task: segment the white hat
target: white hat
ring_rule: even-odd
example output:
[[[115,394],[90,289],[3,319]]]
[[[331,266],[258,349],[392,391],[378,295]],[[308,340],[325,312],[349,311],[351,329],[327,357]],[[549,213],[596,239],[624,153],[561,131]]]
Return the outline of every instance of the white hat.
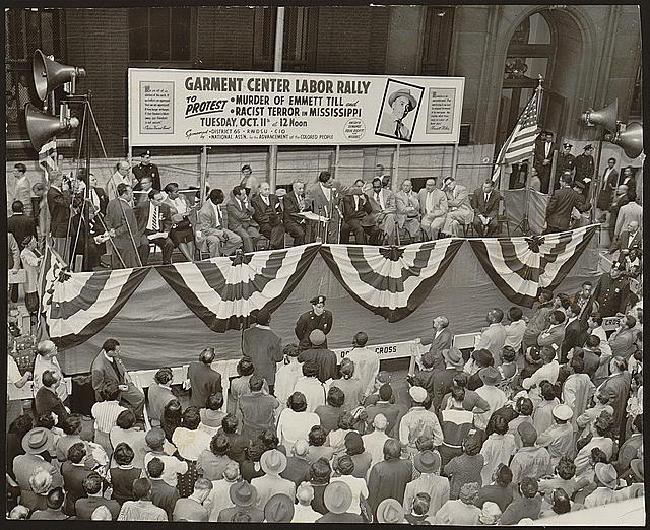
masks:
[[[424,387],[414,386],[409,389],[409,394],[413,401],[418,402],[416,403],[421,403],[425,402],[428,396],[428,392]]]
[[[564,420],[566,421],[570,420],[573,416],[573,411],[570,406],[564,404],[560,404],[555,406],[553,410],[553,415],[560,420]]]

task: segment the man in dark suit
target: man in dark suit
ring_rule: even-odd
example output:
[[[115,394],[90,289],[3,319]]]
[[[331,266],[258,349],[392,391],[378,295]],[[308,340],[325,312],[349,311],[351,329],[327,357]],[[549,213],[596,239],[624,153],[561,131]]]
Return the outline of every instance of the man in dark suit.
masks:
[[[560,363],[564,364],[567,360],[568,353],[574,348],[583,346],[587,338],[588,325],[579,318],[582,308],[576,304],[571,304],[567,312],[567,320],[564,339],[562,343],[560,358]]]
[[[614,240],[610,246],[609,253],[612,254],[617,250],[621,250],[621,255],[625,255],[629,254],[631,249],[635,248],[642,249],[642,236],[638,221],[633,220],[629,222],[626,228],[622,230],[619,238]]]
[[[242,351],[243,355],[250,358],[253,364],[256,374],[265,379],[268,385],[270,394],[273,394],[277,362],[282,361],[283,357],[280,337],[269,328],[271,316],[269,312],[263,309],[259,311],[256,317],[257,323],[255,326],[244,330],[242,340]]]
[[[381,231],[377,225],[375,216],[372,215],[372,206],[367,195],[351,195],[342,197],[342,205],[343,221],[341,227],[340,243],[345,244],[349,243],[350,231],[354,234],[356,244],[365,244],[369,242],[372,244],[376,244],[381,235]]]
[[[628,193],[636,192],[636,182],[634,172],[632,166],[627,166],[623,171],[620,181],[620,185],[627,186]]]
[[[199,360],[190,363],[188,371],[188,379],[191,391],[190,405],[202,408],[206,408],[207,399],[210,395],[222,392],[221,375],[211,368],[211,364],[214,360],[215,356],[214,348],[209,347],[202,350],[199,356]]]
[[[533,165],[537,172],[540,180],[540,192],[546,194],[549,192],[550,175],[555,148],[555,144],[553,141],[554,134],[549,131],[543,131],[535,141],[534,148],[534,161]]]
[[[259,194],[251,199],[251,203],[254,209],[253,217],[259,225],[259,232],[270,241],[270,245],[271,249],[280,249],[284,247],[284,237],[285,229],[282,223],[283,214],[278,197],[274,194],[270,194],[270,186],[268,182],[261,182],[259,190]]]
[[[588,144],[583,147],[584,152],[576,157],[575,163],[576,171],[574,180],[577,182],[582,182],[584,185],[583,195],[587,201],[590,196],[589,193],[590,185],[595,173],[595,166],[593,156],[594,149],[592,144]]]
[[[473,194],[470,201],[471,205],[474,210],[474,218],[473,223],[474,229],[479,236],[484,237],[491,237],[495,236],[498,230],[497,218],[499,210],[501,195],[499,191],[494,189],[494,182],[490,179],[486,179],[481,188],[476,189]]]
[[[21,250],[23,249],[23,242],[26,237],[29,236],[37,237],[36,227],[36,223],[33,217],[24,214],[24,206],[22,202],[17,200],[12,203],[12,215],[7,220],[7,232],[13,234],[13,235]]]
[[[131,205],[132,195],[132,190],[130,186],[122,183],[117,186],[118,198],[109,201],[105,222],[111,234],[114,247],[111,257],[113,269],[140,267],[139,252],[139,246],[148,245],[148,240],[138,228],[137,218]]]
[[[242,239],[244,252],[249,253],[255,251],[256,243],[260,236],[258,223],[252,218],[255,212],[254,208],[251,204],[246,189],[242,186],[235,186],[230,195],[229,199],[225,204],[228,216],[228,228]]]
[[[604,171],[600,184],[600,190],[597,197],[597,207],[602,213],[603,218],[604,220],[605,211],[608,210],[619,180],[619,172],[614,167],[616,163],[616,159],[613,156],[607,159],[607,166]]]
[[[562,150],[558,156],[553,189],[548,191],[554,191],[560,188],[560,178],[565,172],[569,172],[572,177],[575,170],[575,160],[576,158],[571,152],[573,145],[566,142],[562,146]]]
[[[60,170],[55,170],[50,173],[50,186],[47,195],[47,202],[50,213],[50,233],[52,240],[54,250],[63,258],[65,258],[66,246],[69,250],[69,238],[68,229],[71,207],[71,199],[69,190],[63,188],[63,175]]]
[[[102,494],[103,479],[99,474],[93,471],[83,480],[82,485],[84,491],[87,497],[81,498],[75,502],[75,509],[77,520],[91,520],[91,516],[95,509],[102,505],[108,508],[114,520],[116,521],[121,508],[118,502],[114,500],[105,500]]]
[[[57,416],[59,425],[63,425],[64,420],[68,417],[68,412],[57,394],[56,387],[60,384],[65,384],[61,379],[58,373],[48,370],[43,372],[42,381],[43,385],[37,392],[35,398],[35,406],[38,416],[49,414],[53,412]]]
[[[161,191],[157,190],[151,190],[148,195],[148,200],[142,201],[134,209],[136,218],[138,223],[138,231],[143,234],[149,241],[153,243],[161,249],[163,260],[163,264],[172,264],[172,254],[175,247],[173,241],[168,237],[173,223],[171,209],[169,205],[163,203],[164,197]],[[141,261],[143,265],[147,264],[151,246],[147,245],[141,245],[139,249]],[[149,239],[149,236],[153,236],[157,234],[165,234],[165,236]]]
[[[111,339],[107,339],[104,343],[101,351],[94,359],[91,364],[91,380],[96,400],[101,401],[102,399],[101,392],[104,388],[107,382],[112,381],[117,384],[121,392],[121,401],[125,402],[127,406],[133,410],[138,419],[143,420],[144,395],[133,383],[120,358],[118,357],[121,353],[119,340]]]
[[[309,207],[305,199],[305,184],[300,180],[296,180],[292,186],[292,191],[286,194],[283,199],[283,223],[286,231],[294,240],[296,247],[305,243],[307,228],[307,224],[306,220],[296,215],[297,213],[308,211]]]
[[[546,227],[542,233],[545,234],[560,233],[569,229],[573,207],[582,212],[588,211],[591,207],[590,203],[585,201],[584,197],[577,190],[581,188],[577,182],[575,190],[569,176],[563,175],[561,182],[561,188],[554,193],[550,198],[546,208]]]
[[[94,206],[99,209],[100,212],[105,215],[109,200],[109,198],[106,192],[103,188],[97,186],[97,181],[94,175],[90,173],[91,196],[91,200]]]

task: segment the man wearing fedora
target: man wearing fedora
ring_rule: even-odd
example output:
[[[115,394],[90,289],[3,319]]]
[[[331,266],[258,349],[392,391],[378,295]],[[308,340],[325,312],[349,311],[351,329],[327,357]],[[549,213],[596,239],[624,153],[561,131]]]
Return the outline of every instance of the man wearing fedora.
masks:
[[[12,463],[12,468],[16,482],[20,488],[21,504],[25,505],[36,504],[38,495],[32,490],[30,483],[30,478],[40,467],[52,476],[52,481],[51,488],[64,486],[63,478],[58,469],[47,461],[43,455],[47,455],[53,449],[54,439],[53,433],[48,429],[44,427],[36,427],[27,432],[23,438],[21,443],[24,454],[16,456]]]
[[[283,493],[276,493],[266,502],[264,509],[264,522],[273,523],[290,523],[293,519],[295,512],[294,502],[292,498]]]
[[[436,452],[427,450],[414,455],[413,460],[413,464],[415,469],[420,472],[420,476],[407,484],[404,495],[403,508],[405,513],[410,513],[413,500],[418,492],[426,492],[431,496],[428,514],[432,518],[449,499],[450,489],[449,478],[440,476],[441,462],[441,456]]]
[[[597,486],[595,490],[585,498],[584,504],[584,508],[592,508],[616,502],[618,501],[616,489],[618,484],[616,470],[612,465],[599,462],[594,465],[594,480]]]
[[[454,378],[463,371],[464,362],[461,351],[457,348],[452,347],[441,350],[445,363],[445,369],[433,371],[433,404],[437,410],[440,410],[444,396],[453,389]]]
[[[409,89],[405,88],[401,88],[389,94],[387,103],[384,107],[380,121],[377,129],[377,133],[383,135],[406,141],[411,141],[412,131],[404,122],[407,115],[416,108],[417,104],[415,97],[411,94]]]
[[[245,480],[241,480],[232,484],[229,494],[234,507],[222,509],[216,522],[233,522],[238,515],[246,515],[250,518],[250,522],[263,522],[264,518],[264,512],[256,507],[257,497],[257,491],[255,487]]]
[[[333,320],[332,313],[325,309],[326,296],[322,295],[317,295],[309,301],[312,306],[312,310],[302,314],[297,321],[295,329],[295,333],[300,342],[299,345],[302,350],[312,347],[310,339],[310,333],[316,329],[320,329],[325,335],[329,334],[332,328]],[[327,348],[327,340],[324,340],[323,347]]]
[[[363,523],[365,522],[362,516],[348,511],[352,503],[352,492],[349,486],[345,482],[338,480],[333,480],[326,487],[324,493],[324,503],[328,512],[315,522],[320,523]]]
[[[286,469],[287,459],[285,455],[276,449],[272,449],[263,453],[260,459],[260,466],[265,475],[251,479],[252,486],[254,486],[257,492],[257,500],[256,504],[257,508],[263,511],[268,500],[277,493],[282,493],[294,500],[296,487],[293,481],[282,478],[280,474]]]

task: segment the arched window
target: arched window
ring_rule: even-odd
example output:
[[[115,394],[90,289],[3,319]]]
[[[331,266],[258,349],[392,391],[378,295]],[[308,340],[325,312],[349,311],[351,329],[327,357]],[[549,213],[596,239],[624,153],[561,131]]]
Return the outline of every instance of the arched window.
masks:
[[[505,63],[499,122],[496,141],[498,149],[512,131],[520,114],[529,100],[538,84],[540,74],[545,81],[544,88],[549,89],[557,48],[555,36],[544,12],[533,14],[523,21],[516,29],[508,47],[507,58]],[[542,105],[539,122],[544,124],[544,113],[546,106]]]

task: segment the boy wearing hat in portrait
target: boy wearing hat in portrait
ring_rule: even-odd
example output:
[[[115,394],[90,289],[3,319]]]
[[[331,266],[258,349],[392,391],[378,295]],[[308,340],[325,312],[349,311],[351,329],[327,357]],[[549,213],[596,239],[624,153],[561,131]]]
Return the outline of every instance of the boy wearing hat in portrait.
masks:
[[[326,296],[322,295],[318,295],[309,300],[312,306],[312,310],[301,315],[296,324],[295,333],[300,342],[298,343],[302,351],[312,347],[312,343],[310,339],[310,335],[313,330],[318,329],[325,335],[329,334],[332,328],[333,318],[331,311],[325,309]],[[327,348],[327,339],[322,342],[322,347]]]
[[[411,129],[404,122],[407,115],[417,107],[417,101],[408,88],[401,88],[394,91],[388,96],[386,104],[382,113],[381,119],[377,129],[378,134],[408,141],[411,139]]]

